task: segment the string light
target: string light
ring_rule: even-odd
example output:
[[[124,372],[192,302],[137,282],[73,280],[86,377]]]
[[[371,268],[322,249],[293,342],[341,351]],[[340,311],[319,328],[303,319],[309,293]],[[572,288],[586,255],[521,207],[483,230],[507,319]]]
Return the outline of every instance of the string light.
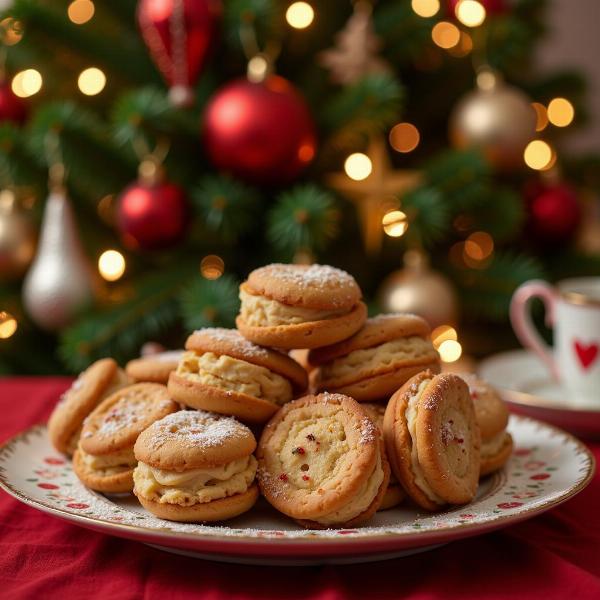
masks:
[[[554,125],[558,127],[566,127],[573,121],[575,113],[573,105],[567,99],[559,97],[560,98],[555,98],[549,103],[547,111],[548,120]]]
[[[95,7],[92,1],[88,0],[75,0],[68,5],[67,13],[69,20],[75,24],[80,25],[85,23],[92,19],[95,12]]]
[[[0,339],[7,339],[13,336],[16,331],[18,327],[17,321],[14,316],[9,313],[5,311],[0,311]]]
[[[440,4],[439,0],[411,0],[411,6],[414,12],[419,16],[424,18],[428,18],[433,16],[439,12],[440,8]]]
[[[119,252],[115,250],[107,250],[100,255],[98,262],[98,269],[101,276],[107,281],[113,282],[116,281],[122,277],[126,268],[126,262],[124,256]]]
[[[401,237],[408,230],[408,224],[407,215],[403,212],[399,210],[390,210],[382,217],[382,223],[384,231],[389,237]]]
[[[478,0],[460,0],[455,8],[455,14],[458,20],[464,25],[470,27],[478,27],[485,21],[486,15],[485,7]]]
[[[14,94],[19,97],[24,98],[32,96],[39,92],[42,87],[43,81],[41,74],[36,69],[27,69],[20,72],[15,75],[12,80],[11,87]]]
[[[367,178],[372,173],[372,163],[368,156],[363,153],[353,153],[345,159],[344,169],[348,177],[356,181],[361,181]]]
[[[18,43],[21,39],[23,35],[23,29],[21,21],[8,17],[0,21],[0,26],[3,30],[3,35],[2,42],[8,46],[12,46]]]
[[[90,96],[99,94],[104,88],[106,84],[106,77],[102,70],[95,67],[90,67],[81,72],[78,78],[78,86],[80,91],[84,94]]]
[[[454,362],[458,360],[462,354],[462,346],[457,340],[447,339],[441,343],[438,349],[438,352],[442,361],[446,363]]]
[[[549,121],[546,107],[542,104],[537,102],[533,102],[532,106],[536,113],[536,131],[539,132],[544,130],[547,126]]]
[[[438,349],[443,342],[447,340],[457,340],[458,338],[456,330],[452,326],[448,325],[440,325],[433,330],[430,335],[434,348]]]
[[[314,11],[311,5],[306,2],[300,1],[291,4],[286,11],[286,20],[291,27],[298,29],[305,29],[314,21]]]
[[[390,144],[394,150],[403,153],[408,153],[415,149],[418,145],[420,140],[420,135],[418,130],[412,123],[404,122],[394,126],[390,132],[389,137]]]
[[[452,48],[458,44],[461,36],[460,31],[454,24],[446,21],[441,21],[434,26],[432,30],[432,41],[438,46],[444,49],[448,49]]]
[[[223,259],[216,255],[207,255],[202,260],[200,266],[201,275],[205,278],[211,280],[215,280],[222,276],[225,267]]]
[[[524,152],[524,158],[525,162],[531,169],[538,170],[546,170],[553,165],[553,160],[555,161],[554,151],[548,143],[542,140],[534,140],[528,144]]]

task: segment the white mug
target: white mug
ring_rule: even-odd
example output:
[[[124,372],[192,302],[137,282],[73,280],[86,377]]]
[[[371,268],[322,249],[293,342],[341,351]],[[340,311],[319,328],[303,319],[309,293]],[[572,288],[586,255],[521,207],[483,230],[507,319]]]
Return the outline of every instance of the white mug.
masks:
[[[554,287],[542,280],[533,280],[525,283],[516,290],[512,298],[510,309],[510,317],[514,331],[522,344],[536,352],[548,367],[552,375],[566,391],[565,403],[595,406],[600,410],[600,277],[586,277],[563,280]],[[547,326],[554,328],[554,348],[548,347],[533,326],[528,307],[528,301],[534,297],[542,298],[545,306]]]

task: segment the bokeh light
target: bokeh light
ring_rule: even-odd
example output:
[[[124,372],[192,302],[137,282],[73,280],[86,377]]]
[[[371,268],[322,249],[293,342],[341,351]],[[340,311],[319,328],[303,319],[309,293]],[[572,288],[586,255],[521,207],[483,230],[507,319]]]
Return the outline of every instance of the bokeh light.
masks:
[[[0,339],[7,339],[13,336],[16,331],[18,327],[17,321],[14,316],[9,313],[5,311],[0,311]]]
[[[444,49],[451,49],[459,43],[461,35],[460,30],[453,24],[446,21],[441,21],[434,26],[431,33],[433,42],[438,46]]]
[[[200,269],[201,274],[205,279],[213,280],[217,279],[223,275],[225,265],[223,259],[216,255],[207,255],[201,260]]]
[[[15,95],[22,98],[33,96],[41,90],[43,83],[42,75],[36,69],[27,69],[16,74],[12,79],[11,88]]]
[[[369,157],[363,153],[353,153],[345,159],[344,169],[348,177],[356,181],[360,181],[365,179],[372,173],[372,163]]]
[[[314,20],[314,11],[311,5],[306,2],[300,1],[291,4],[286,11],[286,20],[291,27],[298,29],[303,29],[308,27]]]
[[[493,239],[489,233],[483,231],[479,231],[471,234],[465,241],[464,250],[465,254],[471,259],[475,261],[483,261],[490,257],[494,249],[494,243]]]
[[[75,24],[80,25],[85,23],[92,19],[95,12],[95,5],[89,0],[75,0],[69,4],[67,11],[69,20]]]
[[[574,107],[567,99],[558,97],[560,98],[555,98],[548,104],[547,113],[549,121],[554,125],[558,127],[566,127],[573,121],[575,114]]]
[[[107,250],[101,254],[98,260],[98,270],[103,279],[111,282],[116,281],[122,277],[126,268],[126,262],[124,256],[119,252],[115,250]]]
[[[382,221],[384,232],[391,237],[401,237],[408,230],[408,221],[407,216],[403,211],[397,210],[390,210],[383,216]]]
[[[413,124],[406,122],[399,123],[392,128],[389,135],[389,142],[393,149],[402,153],[407,153],[413,151],[418,146],[420,139],[420,135],[418,130]]]
[[[259,54],[249,59],[247,70],[247,74],[248,78],[251,82],[256,83],[262,82],[265,78],[268,72],[269,68],[269,64],[265,56]]]
[[[12,46],[18,43],[21,39],[23,35],[23,27],[21,22],[11,17],[7,17],[0,21],[0,26],[3,31],[2,43],[8,46]]]
[[[545,170],[549,168],[553,165],[553,160],[555,161],[554,151],[548,143],[542,140],[534,140],[528,144],[524,152],[524,158],[525,162],[531,169],[538,170]]]
[[[90,67],[81,72],[78,78],[78,87],[83,94],[91,96],[96,95],[102,91],[106,84],[106,77],[102,70],[95,67]]]
[[[440,8],[440,4],[439,0],[412,0],[411,5],[414,12],[419,16],[424,18],[428,18],[433,16],[439,12]]]
[[[448,49],[449,54],[453,56],[458,58],[466,56],[473,50],[473,41],[471,36],[465,31],[461,31],[459,43],[455,46]]]
[[[536,131],[539,132],[544,130],[547,126],[549,121],[546,107],[542,104],[537,102],[533,102],[532,106],[535,111],[536,115]]]
[[[455,14],[458,20],[464,25],[470,27],[478,27],[485,21],[486,15],[486,11],[484,6],[476,0],[460,0],[455,8]]]
[[[462,346],[457,340],[447,339],[441,343],[438,349],[438,352],[442,361],[447,363],[454,362],[458,360],[462,354]]]
[[[456,330],[452,326],[448,325],[440,325],[433,330],[430,335],[431,340],[434,347],[438,349],[443,342],[449,340],[456,341],[458,338]]]

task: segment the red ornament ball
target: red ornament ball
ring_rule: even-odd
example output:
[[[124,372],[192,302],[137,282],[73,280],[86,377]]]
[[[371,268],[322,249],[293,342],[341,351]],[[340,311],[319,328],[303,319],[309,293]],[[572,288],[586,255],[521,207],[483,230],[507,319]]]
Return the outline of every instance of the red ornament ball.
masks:
[[[6,82],[2,82],[0,85],[0,122],[4,122],[7,121],[21,124],[26,120],[27,114],[27,107],[24,101],[13,93],[10,85]]]
[[[146,184],[142,182],[135,182],[126,188],[118,199],[117,212],[117,223],[124,245],[131,249],[149,250],[164,249],[174,245],[181,240],[186,228],[188,211],[186,198],[182,189],[173,183],[165,182]]]
[[[504,13],[508,11],[507,0],[476,0],[483,5],[486,11],[486,14],[491,15]],[[455,13],[456,7],[461,0],[447,0],[448,11],[451,16],[455,17]]]
[[[535,239],[542,242],[555,243],[562,243],[570,241],[574,236],[581,221],[582,211],[575,191],[568,185],[564,183],[552,185],[541,185],[531,192],[529,199],[529,230]]]
[[[192,98],[191,86],[195,83],[211,49],[217,37],[222,13],[222,4],[220,0],[140,0],[137,9],[137,18],[140,31],[152,58],[165,79],[171,86],[171,97],[175,104],[188,104]]]
[[[292,84],[280,76],[270,76],[265,81],[256,83],[243,79],[233,81],[217,92],[209,102],[204,116],[204,140],[207,153],[216,167],[252,183],[268,185],[279,185],[294,180],[313,159],[316,152],[316,137],[314,121],[303,98]]]

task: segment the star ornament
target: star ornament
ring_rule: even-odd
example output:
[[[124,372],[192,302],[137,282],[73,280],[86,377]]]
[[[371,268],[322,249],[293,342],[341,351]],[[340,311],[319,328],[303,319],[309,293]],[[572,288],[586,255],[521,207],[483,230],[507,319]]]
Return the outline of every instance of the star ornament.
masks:
[[[328,186],[336,192],[355,203],[359,214],[362,234],[366,252],[371,256],[376,255],[381,249],[383,234],[382,219],[386,212],[399,207],[400,201],[403,194],[416,187],[422,181],[422,175],[420,171],[403,169],[393,169],[387,152],[385,140],[381,137],[372,138],[366,153],[371,162],[371,173],[362,180],[355,180],[351,178],[344,172],[332,173],[326,179]]]

